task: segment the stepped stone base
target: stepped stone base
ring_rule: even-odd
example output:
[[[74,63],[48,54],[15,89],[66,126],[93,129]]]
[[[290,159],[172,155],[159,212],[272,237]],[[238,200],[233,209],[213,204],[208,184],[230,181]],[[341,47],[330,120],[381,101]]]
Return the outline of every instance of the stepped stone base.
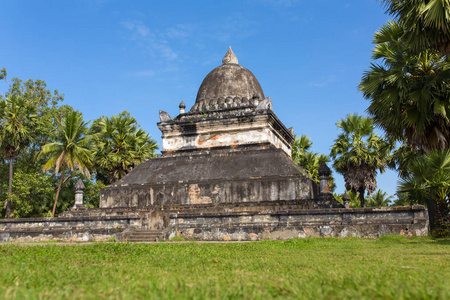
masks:
[[[420,205],[401,207],[361,208],[352,209],[336,208],[330,201],[328,208],[313,208],[317,201],[300,200],[296,201],[273,201],[249,203],[226,203],[218,205],[178,205],[162,207],[150,206],[142,209],[120,208],[94,209],[82,210],[72,209],[59,218],[0,219],[0,242],[19,241],[46,241],[50,240],[73,241],[105,241],[110,240],[134,242],[147,242],[166,239],[177,236],[189,239],[212,241],[234,241],[281,240],[294,238],[315,237],[352,237],[375,238],[386,234],[416,236],[428,236],[428,219],[426,209]]]

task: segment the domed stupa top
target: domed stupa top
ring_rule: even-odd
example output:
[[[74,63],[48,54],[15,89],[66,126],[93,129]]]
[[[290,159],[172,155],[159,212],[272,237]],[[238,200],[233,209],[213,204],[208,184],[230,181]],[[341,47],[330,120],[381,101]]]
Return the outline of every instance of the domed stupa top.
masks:
[[[229,107],[247,106],[249,105],[256,106],[259,102],[265,98],[263,91],[256,77],[246,68],[238,65],[238,60],[230,46],[227,52],[223,59],[223,64],[213,70],[206,76],[201,85],[198,92],[195,104],[190,111],[204,110],[208,110],[221,107],[225,104]]]

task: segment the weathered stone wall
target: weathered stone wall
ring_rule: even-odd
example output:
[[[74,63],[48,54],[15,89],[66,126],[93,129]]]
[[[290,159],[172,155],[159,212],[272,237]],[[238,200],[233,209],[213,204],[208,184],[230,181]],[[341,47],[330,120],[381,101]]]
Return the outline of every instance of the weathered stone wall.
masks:
[[[129,228],[140,228],[142,225],[142,218],[138,215],[134,214],[125,216],[108,216],[104,215],[96,216],[78,216],[51,218],[8,219],[0,219],[0,242],[11,241],[22,242],[58,240],[63,241],[105,241],[112,237],[116,237]]]
[[[296,199],[310,199],[318,195],[318,187],[312,181],[305,177],[291,178],[275,178],[271,180],[267,180],[250,179],[243,181],[227,181],[215,180],[192,182],[171,183],[146,185],[132,185],[116,187],[109,187],[102,190],[100,207],[130,207],[143,208],[151,206],[183,205],[188,204],[216,204],[230,202],[254,202],[260,199],[269,199],[273,201],[285,199],[295,200]]]
[[[46,241],[50,240],[73,241],[104,241],[112,237],[120,241],[135,230],[156,230],[167,239],[177,235],[188,239],[226,241],[231,240],[240,241],[271,240],[310,237],[355,237],[374,238],[388,234],[404,234],[410,236],[426,236],[428,232],[428,221],[426,209],[420,205],[409,207],[391,207],[354,209],[334,208],[335,204],[327,200],[298,200],[296,201],[269,201],[250,203],[225,203],[218,205],[205,204],[193,205],[178,205],[163,207],[152,207],[141,209],[122,208],[118,209],[107,208],[72,210],[57,218],[11,219],[0,219],[0,241]],[[313,209],[317,206],[331,208]]]
[[[233,240],[237,241],[246,240],[254,241],[268,239],[272,240],[311,237],[352,237],[375,238],[389,234],[397,235],[402,234],[410,236],[426,236],[428,232],[428,220],[425,208],[420,205],[409,207],[394,207],[347,209],[338,208],[309,210],[291,210],[268,212],[263,210],[253,211],[232,211],[217,213],[207,213],[199,214],[195,212],[182,212],[170,214],[171,224],[171,236],[178,235],[188,239],[205,240]]]
[[[168,120],[157,124],[162,133],[162,153],[168,153],[174,151],[193,149],[208,149],[216,147],[249,145],[254,144],[269,143],[277,148],[281,149],[289,156],[291,156],[291,144],[293,141],[292,133],[290,133],[272,111],[268,110],[262,112],[256,113],[254,109],[248,107],[244,109],[232,109],[208,111],[195,113],[187,113],[179,116],[174,120]]]

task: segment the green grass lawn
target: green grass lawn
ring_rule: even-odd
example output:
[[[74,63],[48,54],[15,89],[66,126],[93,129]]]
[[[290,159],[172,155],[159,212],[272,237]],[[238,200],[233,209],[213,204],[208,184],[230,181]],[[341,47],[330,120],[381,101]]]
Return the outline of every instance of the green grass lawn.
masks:
[[[434,240],[426,238],[385,237],[377,240],[365,239],[334,239],[328,238],[242,243],[167,243],[147,244],[103,243],[73,246],[4,244],[0,246],[0,298],[36,299],[51,298],[88,299],[109,298],[115,299],[132,298],[204,299],[211,298],[236,299],[298,298],[317,299],[323,298],[394,299],[450,299],[450,239]]]

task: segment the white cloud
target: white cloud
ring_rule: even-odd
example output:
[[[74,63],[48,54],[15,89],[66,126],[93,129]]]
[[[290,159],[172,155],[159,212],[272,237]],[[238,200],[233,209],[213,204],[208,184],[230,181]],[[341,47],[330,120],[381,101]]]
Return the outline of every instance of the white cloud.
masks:
[[[121,25],[131,33],[130,38],[140,44],[149,55],[154,56],[167,60],[172,61],[178,58],[178,54],[170,47],[168,42],[166,33],[154,32],[140,20],[133,20],[131,21],[121,22]]]
[[[323,87],[328,86],[328,85],[336,80],[336,76],[334,75],[329,75],[329,76],[321,78],[319,81],[314,81],[309,83],[310,86],[315,87]]]

